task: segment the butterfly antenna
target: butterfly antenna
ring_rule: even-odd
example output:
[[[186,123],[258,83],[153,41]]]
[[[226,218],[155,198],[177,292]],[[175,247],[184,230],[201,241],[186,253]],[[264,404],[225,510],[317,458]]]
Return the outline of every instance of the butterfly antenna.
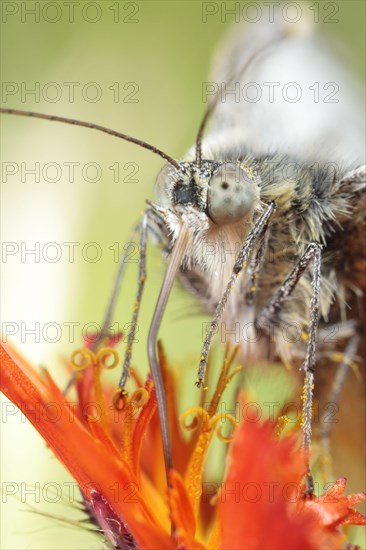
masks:
[[[202,141],[207,122],[215,109],[219,101],[220,95],[218,91],[215,95],[208,106],[200,124],[196,140],[196,164],[199,168],[201,164],[202,158]],[[289,35],[285,33],[279,37],[277,37],[266,44],[261,48],[252,54],[238,71],[233,74],[229,79],[225,85],[228,86],[233,83],[234,79],[244,75],[249,66],[260,56],[271,47],[280,43],[280,42]]]
[[[124,140],[132,143],[151,151],[164,159],[178,170],[180,169],[179,163],[174,159],[159,149],[148,143],[133,137],[114,130],[100,125],[75,119],[29,111],[15,109],[1,108],[0,113],[41,119],[63,123],[87,128],[96,130]]]

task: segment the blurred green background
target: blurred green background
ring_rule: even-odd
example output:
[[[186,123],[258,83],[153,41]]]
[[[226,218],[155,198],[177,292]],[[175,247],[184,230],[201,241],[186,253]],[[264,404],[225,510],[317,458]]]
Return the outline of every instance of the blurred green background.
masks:
[[[16,243],[20,251],[8,258],[2,269],[3,300],[2,321],[8,323],[6,332],[16,332],[11,338],[26,357],[36,364],[46,364],[58,381],[64,381],[60,357],[67,357],[80,343],[80,330],[88,324],[101,322],[116,268],[115,251],[127,242],[130,229],[144,211],[145,198],[153,199],[153,182],[162,162],[159,158],[135,146],[92,131],[48,122],[4,116],[2,120],[2,155],[3,169],[16,171],[2,182],[2,241]],[[232,20],[221,21],[220,12],[202,22],[202,2],[108,2],[76,2],[73,18],[68,6],[60,2],[2,2],[2,106],[33,110],[92,121],[148,141],[175,157],[181,157],[193,142],[204,108],[200,86],[207,78],[211,55],[218,41]],[[45,448],[35,431],[17,415],[3,415],[1,476],[3,483],[15,483],[18,498],[24,495],[24,490],[40,483],[26,502],[49,513],[73,517],[74,511],[59,502],[51,507],[41,490],[47,482],[67,483],[70,477]],[[27,505],[5,495],[1,518],[1,547],[5,550],[24,548],[103,548],[99,537],[68,527],[56,527],[54,520],[25,513]],[[180,374],[182,393],[191,392],[201,341],[201,315],[194,299],[175,289],[161,331],[167,352]],[[337,24],[319,24],[321,32],[338,36],[348,47],[348,63],[361,75],[364,70],[364,2],[334,2],[339,8]],[[134,360],[135,364],[146,370],[146,335],[165,266],[156,251],[152,251],[148,263],[148,280]],[[128,267],[116,317],[121,328],[129,322],[134,298],[137,264],[132,262]],[[39,261],[29,254],[23,262],[20,252],[39,246]],[[39,162],[40,180],[24,173]],[[40,331],[40,342],[24,331],[32,326]],[[58,261],[50,262],[56,249],[46,245],[52,242],[57,243]],[[74,182],[69,176],[69,163],[76,163]],[[76,324],[74,342],[70,341],[71,322]],[[96,163],[100,171],[94,183],[95,169],[87,163]],[[310,4],[301,3],[303,11],[311,15]],[[320,20],[324,19],[324,3],[320,2]],[[114,181],[117,164],[119,168],[119,181]],[[93,262],[95,250],[102,256]],[[70,250],[73,245],[75,255],[71,262]],[[239,3],[227,2],[229,9]]]

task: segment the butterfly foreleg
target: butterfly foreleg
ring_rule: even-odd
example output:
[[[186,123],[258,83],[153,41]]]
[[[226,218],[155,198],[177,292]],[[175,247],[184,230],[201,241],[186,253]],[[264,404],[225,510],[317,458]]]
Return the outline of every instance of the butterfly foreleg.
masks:
[[[246,238],[243,246],[235,262],[231,276],[228,282],[224,293],[218,303],[206,337],[204,343],[201,354],[200,363],[198,370],[196,382],[197,387],[203,387],[205,375],[207,360],[210,347],[213,336],[217,329],[218,324],[224,310],[233,286],[240,272],[247,269],[251,255],[258,241],[261,241],[268,228],[268,223],[276,207],[275,203],[271,202],[256,222]]]
[[[132,319],[130,325],[130,330],[128,335],[127,346],[123,363],[122,372],[119,384],[119,390],[122,395],[126,393],[125,387],[128,377],[131,363],[133,343],[135,342],[135,338],[137,325],[146,278],[146,264],[147,248],[148,234],[151,233],[163,243],[165,242],[165,238],[163,234],[156,230],[152,222],[157,221],[157,213],[150,207],[146,209],[146,210],[139,225],[139,234],[140,234],[139,249],[138,286],[133,311]]]
[[[310,311],[309,330],[307,340],[306,356],[302,368],[305,374],[303,400],[303,419],[304,441],[304,448],[307,461],[310,449],[312,428],[311,424],[313,400],[314,379],[316,364],[316,347],[319,319],[320,287],[321,276],[320,272],[321,262],[321,253],[322,247],[319,243],[313,242],[308,245],[303,255],[298,261],[282,285],[277,289],[259,315],[256,321],[256,325],[261,328],[264,328],[276,320],[278,314],[285,301],[291,294],[302,276],[309,266],[313,261],[312,289],[310,305]],[[308,468],[307,491],[310,495],[313,493],[314,486],[309,466]]]

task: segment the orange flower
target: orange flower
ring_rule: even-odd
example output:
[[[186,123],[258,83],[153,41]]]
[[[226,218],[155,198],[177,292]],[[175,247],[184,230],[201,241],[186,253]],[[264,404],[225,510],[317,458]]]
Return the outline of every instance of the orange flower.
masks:
[[[366,497],[363,493],[344,497],[345,480],[341,479],[321,497],[306,501],[303,497],[305,464],[295,436],[288,435],[277,438],[278,425],[269,422],[259,423],[243,422],[235,432],[231,444],[225,480],[219,487],[205,480],[204,467],[209,446],[222,418],[217,413],[219,402],[225,388],[237,371],[230,373],[235,354],[226,359],[217,387],[208,407],[195,407],[186,411],[180,423],[192,433],[188,439],[183,436],[177,415],[174,381],[160,345],[160,362],[166,386],[175,469],[170,472],[171,486],[167,492],[154,386],[151,377],[131,395],[122,411],[113,407],[113,392],[101,384],[101,369],[113,367],[119,360],[113,348],[102,349],[95,354],[87,348],[73,355],[74,367],[81,361],[81,373],[76,383],[79,406],[75,409],[67,400],[46,370],[39,374],[11,349],[1,347],[2,374],[1,389],[25,414],[78,483],[88,512],[115,548],[166,549],[236,549],[339,549],[345,541],[341,526],[349,524],[365,525],[365,518],[352,507]],[[224,415],[227,422],[235,428],[235,419],[229,415]],[[218,429],[218,435],[224,442],[229,440]],[[173,537],[170,532],[170,522],[174,525]],[[51,407],[57,414],[50,419]]]
[[[291,436],[277,442],[273,436],[274,425],[267,422],[262,424],[245,423],[241,426],[233,443],[227,477],[220,496],[220,512],[222,535],[220,548],[232,550],[242,548],[274,550],[290,550],[301,548],[301,550],[342,548],[344,537],[338,528],[343,524],[365,525],[366,518],[351,507],[365,499],[365,494],[361,493],[346,497],[342,495],[345,488],[345,479],[340,480],[322,496],[310,500],[303,498],[305,466],[304,459],[296,448],[296,440]],[[248,449],[255,449],[255,459]]]

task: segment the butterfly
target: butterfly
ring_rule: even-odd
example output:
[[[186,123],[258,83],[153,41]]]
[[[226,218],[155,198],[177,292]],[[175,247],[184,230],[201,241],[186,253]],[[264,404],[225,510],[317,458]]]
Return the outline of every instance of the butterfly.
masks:
[[[262,21],[251,26],[235,25],[215,59],[213,73],[207,85],[208,105],[194,145],[180,161],[141,140],[96,124],[56,116],[4,108],[1,113],[41,118],[95,129],[146,148],[167,161],[156,178],[155,201],[148,200],[146,209],[136,230],[139,236],[138,288],[116,402],[117,407],[124,399],[141,303],[147,277],[146,266],[147,244],[150,235],[161,247],[168,264],[148,334],[148,355],[157,395],[167,473],[173,467],[172,454],[164,386],[156,351],[158,332],[173,283],[178,278],[213,318],[207,327],[198,363],[196,386],[204,387],[208,355],[214,336],[223,329],[239,344],[244,363],[279,360],[286,365],[297,365],[304,373],[303,423],[305,453],[310,453],[314,385],[321,398],[337,403],[346,376],[359,350],[363,323],[363,291],[365,287],[365,260],[362,256],[365,220],[363,202],[365,198],[364,134],[360,122],[360,110],[347,83],[348,78],[332,57],[326,44],[301,24],[289,27],[280,21],[268,23]],[[108,333],[120,289],[125,257],[121,261],[97,347]],[[363,400],[361,395],[353,404],[352,423],[361,430]],[[329,448],[330,429],[322,427],[323,448]],[[335,375],[321,364],[335,360],[337,371]],[[361,375],[356,392],[361,393],[365,377]],[[309,468],[308,493],[314,489]]]

